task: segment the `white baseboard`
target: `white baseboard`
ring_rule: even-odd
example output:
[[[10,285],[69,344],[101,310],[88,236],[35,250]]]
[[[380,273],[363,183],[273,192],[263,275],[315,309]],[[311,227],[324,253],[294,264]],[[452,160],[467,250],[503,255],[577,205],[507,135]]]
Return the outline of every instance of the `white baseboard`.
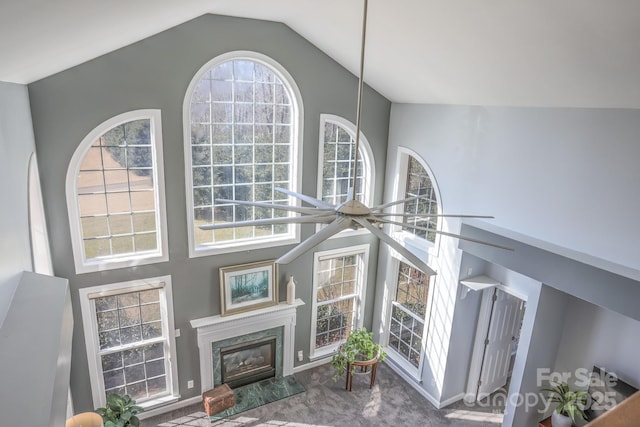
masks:
[[[148,410],[141,413],[137,415],[139,419],[143,420],[151,417],[159,415],[178,409],[195,404],[202,401],[202,396],[196,396],[191,398],[183,400],[164,406]]]
[[[463,399],[465,397],[466,393],[462,392],[442,402],[441,401],[439,408],[437,409],[440,409],[450,405],[458,401]]]
[[[317,359],[305,364],[294,367],[293,372],[294,374],[300,372],[320,366],[321,366],[330,362],[331,361],[331,357],[326,357],[318,359]]]
[[[401,377],[413,388],[421,395],[431,403],[436,409],[441,409],[440,402],[420,386],[420,383],[415,381],[417,380],[414,377],[408,374],[398,366],[392,361],[384,361],[388,366]]]

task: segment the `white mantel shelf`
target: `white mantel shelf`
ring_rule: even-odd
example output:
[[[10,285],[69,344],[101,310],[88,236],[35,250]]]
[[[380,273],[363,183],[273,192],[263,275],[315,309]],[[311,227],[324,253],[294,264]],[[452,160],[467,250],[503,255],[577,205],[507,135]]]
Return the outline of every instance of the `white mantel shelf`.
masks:
[[[293,310],[294,314],[297,307],[306,304],[300,299],[296,299],[293,304],[287,304],[285,301],[276,305],[259,309],[231,315],[225,316],[216,315],[198,319],[194,319],[190,321],[192,328],[197,329],[220,324],[241,321],[251,321],[252,318],[266,316],[271,316],[275,314],[284,314]]]
[[[203,392],[211,389],[218,384],[214,384],[214,379],[212,343],[223,340],[277,327],[283,327],[283,377],[293,374],[296,315],[296,308],[305,304],[301,299],[296,299],[293,304],[281,303],[273,306],[226,316],[219,315],[196,319],[190,321],[192,327],[197,330],[197,340],[199,349],[201,380],[201,388]]]

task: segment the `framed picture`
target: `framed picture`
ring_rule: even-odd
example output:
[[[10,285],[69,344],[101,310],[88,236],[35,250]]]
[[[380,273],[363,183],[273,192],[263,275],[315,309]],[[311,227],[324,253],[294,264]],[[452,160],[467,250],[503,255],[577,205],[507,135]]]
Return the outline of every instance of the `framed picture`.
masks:
[[[274,260],[220,268],[221,298],[221,316],[243,312],[278,304],[278,296],[276,280],[277,276],[277,266]]]

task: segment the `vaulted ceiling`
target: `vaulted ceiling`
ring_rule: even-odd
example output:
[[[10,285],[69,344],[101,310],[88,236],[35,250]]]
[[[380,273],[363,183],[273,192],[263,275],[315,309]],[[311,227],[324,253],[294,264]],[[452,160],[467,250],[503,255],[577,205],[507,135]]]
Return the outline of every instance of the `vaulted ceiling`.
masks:
[[[626,0],[370,0],[365,71],[365,81],[393,102],[482,105],[640,108],[640,1]],[[358,70],[362,0],[0,0],[0,81],[22,83],[32,82],[149,36],[205,13],[211,13],[283,22],[355,74]]]

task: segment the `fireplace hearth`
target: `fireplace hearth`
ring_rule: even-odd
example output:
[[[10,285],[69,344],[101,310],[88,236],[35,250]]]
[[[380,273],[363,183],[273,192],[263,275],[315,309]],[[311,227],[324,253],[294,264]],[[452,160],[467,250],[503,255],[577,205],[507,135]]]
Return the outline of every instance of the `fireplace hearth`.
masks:
[[[245,343],[220,349],[221,365],[222,383],[226,383],[229,387],[234,388],[276,376],[276,337],[270,339]]]

